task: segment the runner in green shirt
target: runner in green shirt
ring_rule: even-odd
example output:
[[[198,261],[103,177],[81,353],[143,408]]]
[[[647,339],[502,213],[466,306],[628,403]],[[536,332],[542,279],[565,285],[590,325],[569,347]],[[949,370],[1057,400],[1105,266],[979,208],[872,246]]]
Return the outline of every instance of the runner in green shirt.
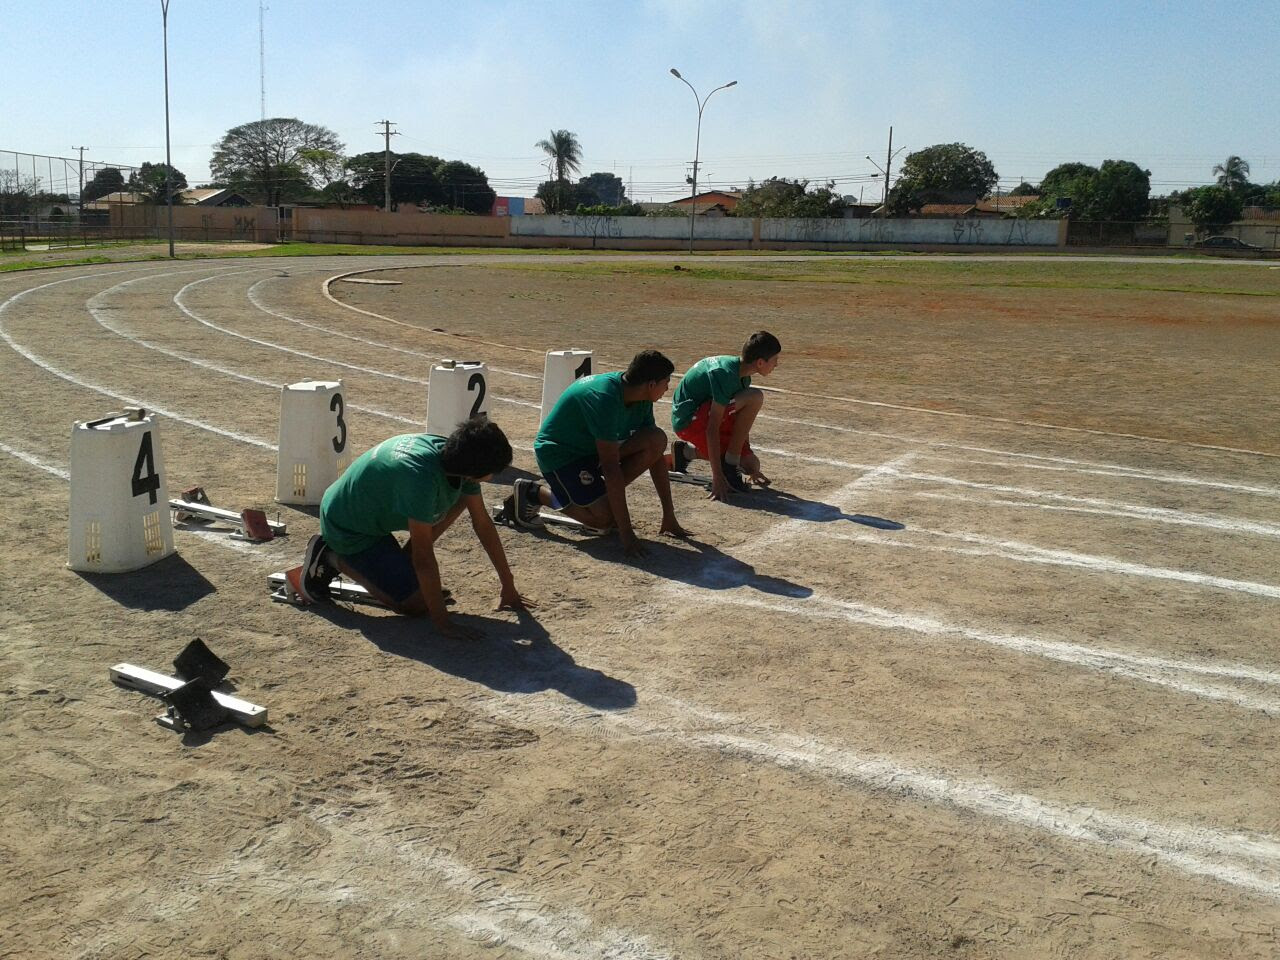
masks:
[[[750,446],[750,430],[763,405],[763,391],[750,385],[752,376],[768,376],[776,369],[781,351],[780,342],[772,334],[762,331],[752,335],[744,345],[740,356],[713,356],[698,361],[684,375],[674,394],[671,422],[678,439],[673,442],[670,469],[684,474],[690,461],[701,458],[710,461],[712,476],[710,499],[727,500],[730,489],[745,492],[752,490],[744,476],[762,486],[769,486],[770,480],[761,473],[759,460]]]
[[[636,355],[626,371],[583,377],[569,386],[547,414],[534,443],[535,458],[546,483],[518,479],[506,505],[507,516],[520,527],[538,527],[541,507],[552,507],[592,528],[607,529],[615,526],[626,555],[644,555],[644,549],[634,534],[624,489],[642,473],[648,470],[661,503],[663,516],[660,533],[678,537],[688,536],[675,517],[665,456],[666,434],[655,425],[652,406],[667,391],[674,365],[658,351],[646,350]]]
[[[498,609],[523,609],[533,605],[517,591],[500,539],[482,499],[479,482],[508,467],[513,455],[508,441],[498,426],[480,415],[459,426],[448,438],[425,434],[393,436],[360,456],[323,494],[320,512],[321,534],[310,540],[302,568],[290,572],[295,591],[308,603],[328,599],[330,582],[339,572],[365,587],[374,599],[409,617],[428,614],[441,634],[466,638],[472,633],[450,622],[433,544],[466,508],[474,531],[497,572],[501,586]],[[408,530],[409,540],[402,547],[394,533]]]

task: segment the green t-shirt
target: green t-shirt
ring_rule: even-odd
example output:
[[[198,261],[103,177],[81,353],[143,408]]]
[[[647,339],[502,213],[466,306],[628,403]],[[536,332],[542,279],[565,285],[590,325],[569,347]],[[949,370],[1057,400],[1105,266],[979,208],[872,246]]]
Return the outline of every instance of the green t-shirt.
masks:
[[[672,422],[674,430],[679,431],[689,426],[701,406],[709,400],[726,407],[738,392],[751,385],[751,377],[740,377],[740,358],[736,356],[714,356],[702,359],[689,368],[675,389],[672,410]]]
[[[322,499],[320,515],[321,533],[328,545],[340,554],[355,554],[374,546],[383,536],[408,529],[410,519],[425,523],[436,523],[462,496],[481,493],[477,482],[447,478],[439,459],[446,438],[424,434],[409,434],[389,438],[356,459],[338,480],[328,487]]]
[[[596,441],[623,442],[643,427],[655,425],[651,403],[642,401],[627,406],[623,401],[623,380],[620,371],[579,378],[565,390],[543,422],[534,443],[534,453],[540,469],[545,475],[580,460],[597,457]]]

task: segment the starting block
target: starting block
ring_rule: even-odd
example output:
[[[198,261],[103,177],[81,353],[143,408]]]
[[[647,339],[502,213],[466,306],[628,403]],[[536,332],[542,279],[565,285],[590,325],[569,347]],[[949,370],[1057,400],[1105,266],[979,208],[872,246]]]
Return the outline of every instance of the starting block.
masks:
[[[263,510],[249,508],[238,512],[213,506],[203,488],[196,486],[183,491],[181,498],[168,500],[175,522],[193,521],[201,523],[226,522],[238,527],[231,535],[236,538],[257,542],[269,541],[276,536],[287,534],[287,525],[281,522],[268,520]]]
[[[186,681],[127,663],[120,663],[110,667],[110,679],[118,685],[141,692],[161,697],[169,704],[169,711],[155,718],[159,724],[175,730],[191,729],[196,730],[206,729],[226,719],[231,719],[247,727],[258,728],[267,722],[268,708],[211,689],[207,679],[199,677]]]
[[[680,473],[669,469],[668,474],[669,478],[672,482],[698,486],[708,490],[711,486],[711,482],[710,478],[703,478],[686,472]]]
[[[604,536],[609,530],[592,527],[568,516],[543,509],[538,516],[539,524],[561,526],[591,536]],[[519,528],[507,511],[506,503],[491,507],[491,515],[495,522]]]
[[[358,603],[363,603],[379,607],[384,606],[373,598],[363,586],[340,577],[330,583],[330,595],[332,599]],[[267,579],[271,599],[276,602],[297,604],[302,602],[289,583],[287,571],[279,571],[269,575]]]
[[[368,604],[372,606],[383,607],[381,603],[372,597],[363,586],[343,577],[339,577],[330,583],[330,596],[334,600]],[[302,601],[297,595],[289,581],[289,571],[279,571],[269,575],[267,581],[271,599],[276,602],[300,605]],[[449,589],[443,587],[442,592],[447,606],[455,602]]]

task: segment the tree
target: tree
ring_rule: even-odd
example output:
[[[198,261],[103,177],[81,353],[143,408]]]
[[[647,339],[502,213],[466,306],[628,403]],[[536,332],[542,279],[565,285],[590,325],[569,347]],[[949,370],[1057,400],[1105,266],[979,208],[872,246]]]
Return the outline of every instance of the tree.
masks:
[[[440,165],[436,172],[445,203],[456,209],[460,209],[472,214],[488,214],[492,209],[497,194],[489,185],[486,176],[482,170],[474,166],[456,160],[446,162]]]
[[[1039,190],[1028,182],[1023,181],[1010,191],[1008,195],[1020,197],[1023,196],[1039,196]]]
[[[1145,219],[1151,211],[1150,173],[1129,160],[1105,160],[1099,169],[1085,163],[1073,162],[1059,165],[1048,172],[1039,187],[1041,199],[1035,212],[1046,216],[1067,211],[1076,220],[1135,221]],[[1059,201],[1070,201],[1064,207]]]
[[[834,192],[834,182],[810,190],[808,180],[791,180],[776,177],[767,179],[759,184],[749,183],[733,212],[736,217],[795,218],[832,218],[842,216],[844,203],[841,197]]]
[[[890,196],[890,205],[895,213],[904,213],[930,202],[974,202],[990,193],[998,180],[994,167],[985,154],[962,143],[934,145],[908,155],[903,164],[901,175]]]
[[[616,174],[605,172],[596,172],[580,180],[578,185],[587,199],[579,200],[581,204],[590,205],[621,206],[627,204],[623,182]]]
[[[564,198],[564,189],[568,184],[568,174],[579,172],[581,160],[581,145],[574,132],[563,130],[551,130],[549,139],[540,140],[534,145],[546,153],[553,169],[554,179],[562,188],[558,193],[560,200]]]
[[[1196,227],[1198,232],[1216,233],[1239,218],[1243,209],[1243,204],[1239,196],[1228,187],[1215,185],[1201,187],[1191,191],[1190,201],[1185,210],[1188,217]]]
[[[123,190],[125,183],[124,177],[119,169],[114,167],[104,167],[96,171],[92,179],[84,185],[80,198],[82,203],[92,202],[111,193]]]
[[[545,181],[539,185],[535,193],[536,197],[543,202],[544,207],[549,214],[557,214],[574,210],[578,205],[578,186],[554,179]]]
[[[1238,156],[1232,155],[1222,164],[1215,165],[1213,172],[1217,177],[1217,185],[1238,194],[1250,185],[1248,178],[1250,171],[1250,164]]]
[[[154,164],[145,161],[131,176],[127,184],[127,189],[140,197],[143,202],[153,204],[167,204],[166,187],[166,170],[172,171],[169,185],[174,195],[175,204],[182,203],[178,195],[187,188],[188,182],[182,172],[163,163]]]
[[[1150,171],[1139,167],[1131,161],[1105,160],[1099,170],[1094,185],[1092,206],[1089,211],[1090,219],[1127,222],[1142,220],[1148,215],[1150,207]]]
[[[235,189],[267,205],[277,205],[288,199],[295,199],[324,184],[326,177],[336,172],[344,146],[335,133],[322,126],[305,123],[295,118],[274,118],[247,123],[230,129],[215,146],[210,168],[213,175]]]
[[[391,179],[391,199],[393,204],[408,203],[429,206],[439,206],[447,201],[438,174],[438,169],[445,163],[441,158],[416,153],[394,154],[389,157],[393,165]],[[347,160],[346,165],[354,192],[364,202],[382,206],[385,197],[384,188],[385,158],[382,151],[357,154]]]

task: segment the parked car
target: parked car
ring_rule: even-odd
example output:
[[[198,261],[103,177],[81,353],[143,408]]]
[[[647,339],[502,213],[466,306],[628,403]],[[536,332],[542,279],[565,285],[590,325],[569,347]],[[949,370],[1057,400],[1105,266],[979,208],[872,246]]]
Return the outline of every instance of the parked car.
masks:
[[[1194,243],[1196,248],[1208,248],[1257,251],[1262,247],[1245,242],[1235,236],[1212,236]]]

